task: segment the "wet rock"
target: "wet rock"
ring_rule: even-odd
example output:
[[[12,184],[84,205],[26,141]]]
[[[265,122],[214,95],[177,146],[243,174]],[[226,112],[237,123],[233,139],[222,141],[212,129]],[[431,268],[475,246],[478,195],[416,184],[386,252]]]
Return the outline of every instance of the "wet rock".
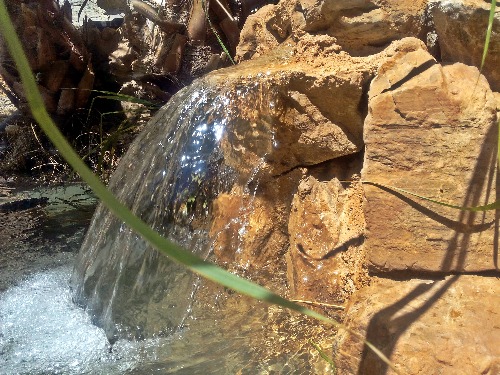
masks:
[[[356,180],[361,169],[361,150],[366,146],[362,179],[403,188],[433,198],[470,206],[492,201],[494,195],[497,106],[487,81],[473,68],[460,63],[441,67],[420,39],[402,37],[410,35],[425,39],[429,26],[426,22],[427,1],[333,1],[284,0],[262,8],[245,23],[237,53],[241,65],[209,74],[172,98],[146,128],[122,162],[110,185],[147,222],[167,236],[234,271],[297,299],[329,303],[346,301],[355,293],[346,315],[348,323],[392,356],[397,365],[411,373],[429,373],[442,364],[454,366],[460,357],[466,358],[464,368],[494,373],[498,367],[488,331],[467,354],[460,351],[475,340],[474,302],[480,289],[488,309],[475,314],[488,324],[496,318],[495,280],[470,276],[434,282],[415,280],[402,282],[376,279],[370,287],[366,268],[389,277],[431,273],[492,271],[496,266],[495,214],[462,212],[385,191],[366,183],[362,186],[367,200],[363,211],[363,192],[359,183],[345,184],[345,180]],[[222,292],[214,298],[213,290],[176,265],[161,257],[101,208],[83,248],[73,282],[79,302],[87,307],[112,340],[122,337],[139,338],[172,333],[186,322],[186,315],[212,298],[211,306],[240,304]],[[112,56],[111,66],[125,77],[131,71],[147,80],[153,74],[182,71],[179,60],[166,61],[175,43],[172,35],[155,40],[145,18],[127,19],[120,33],[130,32]],[[386,373],[377,360],[364,353],[362,344],[346,336],[340,342],[340,369],[346,373]],[[438,33],[442,33],[439,13],[447,9],[443,1],[431,8]],[[216,307],[205,313],[223,322],[225,318]],[[138,58],[141,50],[148,50],[148,62]],[[149,53],[158,44],[158,54]],[[424,352],[428,360],[414,354]]]
[[[371,286],[364,289],[355,294],[346,309],[346,324],[379,348],[395,365],[398,370],[405,374],[497,374],[500,370],[500,349],[498,345],[500,310],[500,297],[497,292],[500,285],[498,278],[475,276],[450,276],[443,280],[415,280],[398,281],[386,279],[375,279]],[[340,374],[396,374],[355,337],[344,333],[339,342],[337,353],[349,353],[349,356],[340,355],[337,362]]]
[[[461,62],[465,64],[480,67],[482,58],[485,39],[485,32],[487,28],[490,8],[490,3],[479,0],[465,0],[453,1],[435,0],[430,2],[430,6],[432,17],[438,37],[442,60],[446,62]],[[486,77],[494,91],[500,91],[500,73],[498,69],[500,65],[500,10],[497,5],[491,36],[489,50],[482,72]]]
[[[373,64],[339,53],[329,36],[308,39],[292,47],[281,47],[268,57],[249,61],[208,75],[175,95],[150,122],[128,151],[110,182],[112,190],[141,217],[160,232],[204,257],[215,255],[214,261],[286,294],[287,272],[286,255],[289,249],[288,216],[300,179],[307,178],[308,168],[318,168],[319,164],[358,153],[362,147],[363,91],[373,71]],[[170,334],[182,323],[192,300],[181,296],[193,295],[194,277],[153,250],[101,207],[84,243],[72,281],[78,303],[84,304],[112,341],[122,337],[138,338],[149,337],[158,333]],[[342,275],[342,290],[335,295],[347,296],[356,288],[348,280],[362,265],[354,250],[345,253],[359,261]],[[339,241],[324,246],[347,246],[356,229],[350,230],[347,225],[338,229]],[[335,196],[332,216],[349,216],[350,204]],[[340,186],[336,180],[324,185],[327,189],[318,193],[323,197]],[[360,187],[347,195],[359,210]],[[321,180],[326,181],[344,175],[339,172]],[[303,215],[314,203],[307,200]],[[330,299],[334,292],[321,295]]]
[[[459,63],[442,67],[421,47],[416,49],[397,52],[379,70],[378,74],[371,84],[369,94],[369,113],[365,121],[365,158],[361,179],[401,188],[434,199],[463,206],[477,206],[495,200],[496,102],[487,82],[476,69]],[[495,212],[478,213],[455,210],[365,184],[367,237],[366,244],[370,269],[375,272],[401,271],[424,272],[477,271],[493,270],[497,267],[495,229]]]
[[[283,176],[271,179],[267,178],[263,184],[258,179],[251,182],[249,186],[242,186],[238,184],[228,193],[219,195],[213,203],[213,217],[210,232],[217,261],[230,269],[243,270],[248,274],[256,276],[264,283],[268,283],[277,276],[278,269],[283,277],[285,267],[284,256],[288,246],[287,220],[293,193],[302,174],[298,170]]]
[[[261,87],[270,87],[272,92],[265,98],[272,110],[259,129],[250,123],[260,115],[240,99],[240,95],[231,95],[231,100],[240,118],[246,120],[235,124],[234,132],[228,135],[222,146],[229,164],[247,170],[246,176],[261,160],[261,155],[266,154],[265,163],[261,168],[269,170],[271,175],[277,175],[299,166],[315,165],[328,160],[358,152],[362,145],[362,124],[364,115],[362,107],[364,87],[371,77],[374,64],[370,61],[355,59],[344,53],[339,53],[337,47],[331,37],[322,36],[307,38],[291,47],[282,46],[264,58],[243,63],[234,68],[229,68],[212,76],[227,81],[226,86],[234,87],[233,92],[242,93],[247,101],[250,94],[255,96],[255,100],[261,101],[265,92]]]

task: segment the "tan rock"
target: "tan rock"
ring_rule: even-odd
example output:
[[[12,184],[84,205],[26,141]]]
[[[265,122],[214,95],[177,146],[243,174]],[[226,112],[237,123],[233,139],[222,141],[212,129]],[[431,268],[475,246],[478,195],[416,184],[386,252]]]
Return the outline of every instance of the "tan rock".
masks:
[[[364,269],[364,252],[362,246],[364,225],[362,207],[362,190],[359,184],[344,188],[338,179],[334,178],[326,181],[319,181],[311,175],[301,181],[293,200],[288,225],[288,231],[290,235],[289,268],[289,282],[293,298],[311,301],[329,303],[342,302],[346,299],[366,281],[366,273]]]
[[[494,277],[466,276],[452,276],[440,281],[418,280],[397,281],[386,279],[376,279],[373,284],[355,294],[346,309],[346,324],[380,349],[393,363],[401,373],[416,375],[441,374],[488,374],[492,375],[500,373],[500,347],[497,342],[500,332],[500,296],[498,292],[500,285],[499,279]],[[377,375],[396,373],[383,363],[355,337],[344,332],[339,341],[337,349],[338,356],[337,363],[339,374]]]
[[[328,160],[358,152],[362,146],[362,125],[364,115],[362,105],[364,87],[370,79],[374,64],[361,59],[355,59],[344,53],[340,53],[332,38],[325,36],[313,37],[309,36],[299,43],[290,47],[282,46],[265,58],[252,60],[206,77],[222,87],[220,92],[227,91],[228,105],[226,109],[228,121],[228,133],[222,144],[226,161],[229,165],[244,171],[244,177],[248,176],[257,168],[271,175],[277,175],[299,166],[315,165]],[[264,164],[261,158],[265,155]]]
[[[353,55],[367,55],[379,52],[392,41],[411,36],[424,38],[426,32],[425,15],[428,0],[407,1],[391,0],[286,0],[280,2],[276,5],[268,5],[249,17],[242,30],[240,42],[236,55],[237,59],[242,60],[261,55],[276,48],[280,44],[299,40],[307,33],[316,35],[323,34],[335,38],[337,44]]]
[[[284,260],[284,254],[288,245],[288,238],[286,228],[292,193],[301,174],[297,171],[286,176],[280,177],[257,186],[253,193],[247,188],[237,185],[228,194],[220,194],[213,203],[213,217],[209,235],[213,242],[213,246],[217,261],[232,269],[247,271],[254,275],[260,272],[263,282],[267,282],[278,276],[277,271],[281,270],[283,276],[286,266]],[[270,268],[269,274],[264,270]]]
[[[299,13],[295,12],[299,0],[284,0],[275,5],[267,5],[261,8],[254,14],[248,17],[240,33],[240,41],[237,47],[235,59],[241,61],[260,56],[274,49],[290,36],[293,30],[300,29],[304,22]]]
[[[496,139],[496,106],[493,95],[484,77],[479,77],[478,69],[459,64],[442,67],[423,49],[397,52],[381,67],[377,76],[372,82],[369,93],[369,113],[365,121],[365,160],[361,179],[405,189],[430,198],[463,206],[477,206],[495,200],[494,182]],[[460,211],[430,203],[406,198],[365,183],[367,236],[366,244],[370,268],[375,272],[401,270],[436,272],[493,270],[497,268],[494,212],[478,213]]]
[[[437,32],[442,59],[446,62],[459,62],[480,67],[488,22],[490,6],[487,2],[479,0],[459,0],[455,1],[433,0],[430,7],[433,21]],[[500,72],[498,68],[500,64],[500,9],[497,5],[490,42],[489,51],[482,71],[488,80],[493,90],[500,91]]]
[[[425,31],[424,18],[427,0],[408,1],[394,0],[387,1],[375,0],[340,1],[332,0],[317,1],[312,4],[307,0],[301,1],[304,10],[306,23],[304,29],[309,32],[325,31],[336,38],[338,43],[346,50],[354,54],[363,54],[374,53],[395,40],[410,36],[423,37]]]

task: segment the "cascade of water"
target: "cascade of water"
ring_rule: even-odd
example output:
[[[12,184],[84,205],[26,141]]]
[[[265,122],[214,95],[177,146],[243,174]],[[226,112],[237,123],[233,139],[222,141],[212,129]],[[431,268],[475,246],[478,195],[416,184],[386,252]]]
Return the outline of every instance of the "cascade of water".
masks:
[[[337,129],[333,124],[308,124],[305,120],[318,117],[316,112],[309,113],[311,105],[292,83],[296,76],[293,65],[285,75],[282,70],[285,51],[276,51],[275,60],[251,62],[210,74],[177,93],[152,119],[124,156],[110,182],[110,187],[122,202],[156,230],[198,255],[223,265],[229,269],[286,295],[290,273],[286,258],[289,245],[288,221],[294,195],[303,176],[303,166],[322,162],[357,147],[342,133],[335,134],[335,143],[311,137],[319,125]],[[97,210],[79,254],[71,280],[75,301],[86,309],[95,324],[103,328],[111,343],[121,339],[164,338],[173,342],[157,349],[162,365],[152,362],[151,366],[165,370],[188,364],[190,373],[206,373],[208,364],[235,372],[248,365],[257,368],[256,363],[283,366],[290,360],[296,373],[310,373],[306,355],[293,358],[282,354],[299,350],[303,338],[321,332],[279,310],[271,308],[263,309],[261,304],[233,294],[197,277],[158,253],[101,206]],[[289,330],[296,332],[297,341],[283,339]]]
[[[319,164],[358,149],[340,127],[326,119],[313,103],[318,98],[302,93],[314,82],[295,65],[285,63],[288,50],[276,52],[276,61],[270,59],[246,63],[213,73],[182,90],[152,119],[124,157],[110,183],[110,187],[122,202],[159,232],[202,257],[208,258],[285,296],[298,274],[290,263],[291,237],[289,229],[295,198],[302,192],[307,196],[307,186],[298,192],[299,184],[305,185],[306,166]],[[325,373],[311,370],[308,353],[301,350],[308,337],[322,333],[321,329],[274,307],[262,308],[262,304],[231,293],[197,277],[155,251],[101,206],[97,210],[77,259],[71,279],[74,300],[86,309],[93,323],[103,328],[113,354],[129,339],[145,339],[132,342],[145,350],[128,373],[226,373],[282,370],[286,373]]]
[[[212,212],[212,202],[222,193],[229,193],[236,180],[246,180],[249,185],[264,164],[262,159],[272,147],[272,130],[269,126],[269,107],[267,94],[263,94],[261,87],[243,85],[238,89],[227,90],[220,79],[215,81],[201,80],[178,93],[155,117],[130,148],[110,182],[111,189],[139,216],[163,234],[202,257],[209,257],[212,243],[208,237]],[[99,207],[83,244],[71,281],[77,303],[86,307],[97,325],[103,327],[111,341],[122,337],[139,338],[170,334],[180,326],[190,308],[196,285],[196,277],[147,246],[144,241],[118,221],[103,207]],[[255,120],[251,123],[240,103],[249,99],[253,100],[251,112]],[[240,155],[244,149],[237,146],[244,141],[254,148],[255,155]]]

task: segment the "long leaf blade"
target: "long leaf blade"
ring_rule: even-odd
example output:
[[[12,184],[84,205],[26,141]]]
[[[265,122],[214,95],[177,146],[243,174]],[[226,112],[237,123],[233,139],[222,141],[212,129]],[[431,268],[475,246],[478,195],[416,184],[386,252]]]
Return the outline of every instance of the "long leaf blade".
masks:
[[[485,38],[485,42],[483,50],[482,58],[480,68],[480,72],[483,69],[486,59],[488,53],[492,30],[495,15],[496,7],[496,0],[492,0],[489,15],[488,24]]]

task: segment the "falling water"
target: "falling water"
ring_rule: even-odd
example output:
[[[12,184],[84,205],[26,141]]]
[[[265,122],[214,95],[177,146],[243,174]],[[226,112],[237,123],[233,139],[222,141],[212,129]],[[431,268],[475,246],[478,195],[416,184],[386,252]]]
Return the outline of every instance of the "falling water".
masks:
[[[216,146],[224,128],[217,97],[208,94],[201,84],[178,94],[150,123],[148,127],[131,147],[109,185],[122,201],[133,209],[135,213],[163,234],[203,257],[207,257],[209,250],[205,233],[209,212],[209,202],[221,191],[227,190],[232,180],[230,168],[221,165],[221,156]],[[79,257],[72,280],[77,301],[85,306],[96,319],[96,324],[103,326],[112,340],[118,337],[140,338],[172,333],[182,322],[191,303],[190,299],[196,282],[196,277],[158,253],[101,206],[97,211]]]
[[[25,281],[4,293],[0,301],[0,343],[3,374],[41,373],[62,374],[105,373],[123,371],[134,366],[134,358],[130,354],[134,348],[131,342],[126,360],[120,360],[119,352],[124,349],[117,345],[114,353],[109,353],[109,345],[103,330],[91,324],[89,316],[81,309],[77,308],[72,302],[68,286],[68,281],[71,266],[67,265],[34,275]]]
[[[300,343],[316,331],[317,326],[300,317],[232,293],[198,277],[157,252],[117,219],[103,206],[98,206],[76,261],[70,283],[72,298],[79,308],[71,304],[66,282],[67,267],[36,275],[1,297],[0,314],[6,331],[2,333],[2,355],[14,373],[42,373],[47,369],[54,373],[196,374],[217,373],[311,373],[311,347]],[[110,188],[133,212],[159,232],[201,257],[215,261],[213,227],[214,211],[213,202],[222,195],[232,196],[235,186],[250,199],[242,200],[248,206],[235,209],[240,215],[227,224],[238,228],[228,237],[222,236],[226,253],[235,259],[250,226],[247,214],[251,212],[260,184],[290,167],[281,161],[273,126],[281,111],[280,95],[272,83],[255,82],[255,72],[246,76],[236,69],[219,75],[213,74],[180,91],[158,112],[131,146],[110,181]],[[252,269],[247,262],[232,269],[254,280],[265,282],[280,293],[287,292],[283,267]]]
[[[121,339],[170,339],[169,345],[156,348],[164,371],[179,363],[189,373],[209,373],[208,368],[215,374],[223,368],[232,373],[246,368],[253,373],[258,368],[292,368],[300,374],[300,368],[307,369],[308,350],[299,355],[279,353],[284,341],[278,338],[286,332],[285,325],[308,326],[301,318],[292,318],[278,309],[263,308],[263,304],[233,294],[198,278],[190,272],[158,253],[101,206],[97,210],[77,260],[71,282],[76,302],[85,308],[97,326],[102,327],[111,343]],[[281,111],[279,94],[273,87],[236,74],[210,75],[180,91],[151,121],[132,145],[113,176],[109,186],[113,192],[140,217],[156,230],[201,257],[214,260],[212,222],[214,213],[213,202],[222,194],[230,194],[236,184],[248,197],[246,204],[251,205],[260,183],[273,173],[269,160],[273,159],[276,143],[273,126]],[[238,229],[224,246],[237,257],[241,240],[246,235],[247,217],[236,217]],[[283,292],[283,278],[276,267],[274,276],[281,282],[270,286]],[[256,272],[245,275],[263,281]],[[247,206],[237,212],[252,209]],[[247,264],[241,264],[243,272]]]

